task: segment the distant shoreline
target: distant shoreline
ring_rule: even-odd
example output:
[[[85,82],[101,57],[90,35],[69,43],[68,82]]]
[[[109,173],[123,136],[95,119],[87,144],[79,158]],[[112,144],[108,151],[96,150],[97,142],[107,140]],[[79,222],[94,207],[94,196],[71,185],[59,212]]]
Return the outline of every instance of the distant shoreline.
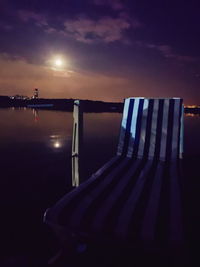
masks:
[[[185,107],[184,109],[184,113],[189,114],[189,113],[194,114],[200,114],[200,108],[191,108]]]
[[[4,96],[0,96],[0,107],[14,107],[18,108],[22,107],[31,108],[35,108],[53,110],[73,111],[74,99],[41,99],[43,98],[35,99],[11,99],[10,97]],[[81,105],[84,111],[87,112],[122,112],[123,110],[123,103],[97,101],[87,100],[81,100]]]
[[[9,108],[13,107],[18,108],[32,108],[43,109],[54,110],[73,111],[73,107],[74,101],[76,99],[48,99],[44,98],[32,99],[13,99],[7,96],[0,96],[0,108]],[[120,113],[124,111],[123,110],[124,103],[120,102],[109,102],[90,100],[80,100],[84,112],[116,112]],[[200,114],[200,107],[197,107],[194,106],[190,107],[185,107],[184,109],[184,113],[189,114],[189,113],[194,114]]]

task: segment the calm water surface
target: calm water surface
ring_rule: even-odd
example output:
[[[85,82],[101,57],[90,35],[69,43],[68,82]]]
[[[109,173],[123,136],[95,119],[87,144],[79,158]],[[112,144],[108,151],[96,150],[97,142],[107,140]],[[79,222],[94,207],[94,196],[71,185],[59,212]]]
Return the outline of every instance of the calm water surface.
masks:
[[[33,262],[33,259],[38,258],[44,259],[54,253],[54,241],[51,233],[46,226],[43,225],[42,220],[44,211],[68,191],[71,189],[71,164],[72,120],[72,113],[68,112],[51,111],[24,109],[0,109],[0,136],[1,158],[0,188],[1,222],[0,233],[2,245],[2,252],[1,261],[6,262]],[[83,148],[84,170],[85,176],[88,177],[104,163],[113,156],[116,150],[120,123],[122,114],[114,113],[86,113],[84,116],[84,143]],[[194,230],[198,224],[199,216],[198,208],[199,198],[199,182],[198,167],[200,163],[200,116],[185,116],[185,127],[184,140],[185,144],[184,179],[186,214],[186,221],[193,224],[189,231],[189,235],[195,235]]]

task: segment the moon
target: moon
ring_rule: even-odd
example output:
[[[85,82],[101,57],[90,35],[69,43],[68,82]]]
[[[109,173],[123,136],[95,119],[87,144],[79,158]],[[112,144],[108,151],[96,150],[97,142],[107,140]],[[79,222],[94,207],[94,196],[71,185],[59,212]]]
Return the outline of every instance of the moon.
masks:
[[[54,63],[56,67],[61,67],[63,65],[63,61],[62,60],[58,58],[59,59],[55,59]]]

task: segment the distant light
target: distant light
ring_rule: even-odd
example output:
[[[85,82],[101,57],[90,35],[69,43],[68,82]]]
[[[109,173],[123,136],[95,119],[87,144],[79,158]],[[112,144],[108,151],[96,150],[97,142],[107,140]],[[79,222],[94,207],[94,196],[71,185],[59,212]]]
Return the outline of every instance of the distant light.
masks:
[[[200,108],[200,106],[196,105],[187,105],[183,107],[187,108]]]

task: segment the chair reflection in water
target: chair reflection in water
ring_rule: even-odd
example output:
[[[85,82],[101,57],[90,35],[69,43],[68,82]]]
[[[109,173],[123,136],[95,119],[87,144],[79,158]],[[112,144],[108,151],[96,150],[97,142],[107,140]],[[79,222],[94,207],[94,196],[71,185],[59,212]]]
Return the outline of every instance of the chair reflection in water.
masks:
[[[179,166],[183,151],[183,108],[182,99],[177,98],[165,99],[131,98],[125,100],[118,147],[116,155],[86,181],[66,195],[56,204],[46,212],[44,221],[55,230],[61,240],[68,242],[73,239],[89,242],[106,242],[113,241],[117,243],[147,250],[173,249],[181,247],[183,242],[182,208]]]

